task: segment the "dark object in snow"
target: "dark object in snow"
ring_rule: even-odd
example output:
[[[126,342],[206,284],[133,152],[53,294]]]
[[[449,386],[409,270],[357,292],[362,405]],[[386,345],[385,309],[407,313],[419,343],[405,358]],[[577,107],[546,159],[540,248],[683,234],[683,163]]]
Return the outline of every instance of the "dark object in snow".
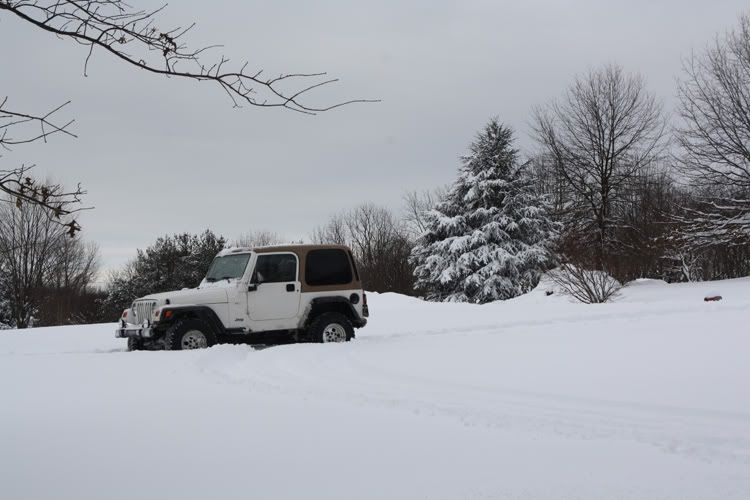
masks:
[[[714,296],[706,296],[704,299],[705,302],[709,302],[718,301],[722,300],[722,296],[718,295]]]
[[[550,296],[554,294],[554,291],[552,290],[547,290],[545,293],[546,296]]]

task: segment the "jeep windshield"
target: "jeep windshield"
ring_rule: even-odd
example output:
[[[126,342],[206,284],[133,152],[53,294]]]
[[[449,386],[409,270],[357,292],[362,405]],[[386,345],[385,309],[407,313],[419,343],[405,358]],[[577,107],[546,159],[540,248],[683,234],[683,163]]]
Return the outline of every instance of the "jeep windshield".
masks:
[[[233,254],[216,257],[213,261],[206,276],[206,281],[210,282],[214,282],[226,279],[238,279],[243,275],[251,255],[250,253],[244,253],[242,254]]]

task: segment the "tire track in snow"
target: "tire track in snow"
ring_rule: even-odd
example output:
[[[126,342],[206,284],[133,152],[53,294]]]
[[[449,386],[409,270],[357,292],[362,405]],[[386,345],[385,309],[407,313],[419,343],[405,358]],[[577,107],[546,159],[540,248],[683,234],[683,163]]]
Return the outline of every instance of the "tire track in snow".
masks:
[[[629,440],[655,447],[665,452],[700,460],[750,464],[750,416],[682,408],[635,404],[532,393],[494,386],[478,386],[416,376],[392,371],[365,361],[359,355],[366,344],[321,346],[295,346],[283,350],[274,348],[271,357],[259,352],[250,352],[231,363],[201,363],[204,371],[221,382],[248,386],[252,389],[294,397],[321,399],[360,406],[369,406],[410,413],[418,417],[447,418],[466,426],[479,426],[492,429],[513,430],[539,434],[551,433],[573,439]]]

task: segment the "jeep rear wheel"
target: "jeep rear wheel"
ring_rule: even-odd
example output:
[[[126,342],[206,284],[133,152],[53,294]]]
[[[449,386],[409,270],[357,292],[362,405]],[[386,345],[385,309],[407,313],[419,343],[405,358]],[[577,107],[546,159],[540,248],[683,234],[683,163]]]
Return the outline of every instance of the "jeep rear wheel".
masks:
[[[345,342],[354,337],[354,330],[351,322],[347,317],[339,313],[331,312],[325,313],[314,319],[310,326],[308,331],[309,337],[313,342],[324,343]]]
[[[165,338],[165,350],[188,350],[206,348],[216,344],[216,337],[215,333],[211,327],[203,321],[196,319],[187,319],[176,322],[167,332]]]

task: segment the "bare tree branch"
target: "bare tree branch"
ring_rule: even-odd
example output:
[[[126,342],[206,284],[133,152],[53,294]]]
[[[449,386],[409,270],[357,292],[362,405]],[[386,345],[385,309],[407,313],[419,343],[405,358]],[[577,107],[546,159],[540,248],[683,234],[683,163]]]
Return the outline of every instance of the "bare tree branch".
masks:
[[[205,61],[204,57],[213,46],[192,48],[183,40],[194,25],[164,29],[157,28],[157,18],[166,6],[150,10],[138,10],[121,0],[0,0],[0,14],[6,12],[31,25],[64,39],[72,40],[88,48],[84,66],[85,75],[95,48],[99,49],[132,66],[159,75],[214,83],[228,95],[235,107],[245,104],[261,107],[280,107],[307,114],[314,114],[357,102],[372,102],[368,100],[357,99],[321,106],[310,105],[302,101],[313,90],[334,83],[337,79],[327,78],[325,73],[290,73],[267,77],[262,76],[263,70],[248,72],[248,62],[233,70],[225,69],[230,61],[222,55],[218,60]],[[52,220],[58,221],[79,211],[80,198],[84,193],[79,186],[74,190],[66,191],[61,185],[37,182],[30,174],[31,166],[0,169],[0,191],[10,195],[18,206],[27,203],[37,204],[47,209]],[[57,116],[69,101],[40,116],[10,109],[6,97],[0,100],[0,150],[40,141],[46,142],[50,136],[58,134],[76,137],[70,130],[73,120],[58,121]],[[64,224],[72,235],[81,228],[77,222],[68,218]]]
[[[85,193],[79,184],[74,190],[67,190],[60,184],[49,182],[40,182],[32,176],[33,165],[22,165],[18,167],[6,168],[0,167],[0,191],[11,197],[0,200],[5,203],[13,203],[19,208],[26,204],[34,204],[43,207],[50,220],[66,227],[72,237],[81,227],[75,219],[71,219],[71,215],[82,210],[80,206],[81,198]],[[60,134],[72,137],[78,137],[69,130],[75,120],[61,121],[56,120],[57,115],[69,102],[56,107],[42,115],[38,115],[16,111],[8,107],[8,97],[0,99],[0,149],[7,151],[11,150],[13,146],[24,145],[40,141],[47,142],[49,137]]]
[[[79,184],[72,190],[66,190],[61,184],[50,182],[41,182],[33,178],[30,172],[34,167],[23,165],[17,168],[8,170],[0,170],[0,191],[12,196],[12,200],[2,199],[0,203],[13,203],[18,209],[27,204],[37,205],[42,207],[50,220],[60,225],[67,227],[68,233],[72,238],[81,227],[73,215],[88,208],[80,206],[82,196],[86,194]]]
[[[315,106],[302,101],[311,91],[338,81],[322,72],[281,74],[277,76],[263,77],[263,70],[249,71],[247,61],[237,69],[224,69],[231,61],[222,55],[218,60],[204,61],[208,51],[219,46],[191,48],[184,39],[194,25],[164,29],[157,26],[158,16],[167,5],[151,10],[136,10],[122,0],[0,0],[0,11],[6,11],[36,27],[65,39],[72,40],[88,48],[84,74],[95,49],[99,49],[132,66],[159,75],[211,82],[220,87],[230,98],[234,106],[248,105],[262,107],[280,107],[307,114],[315,114],[357,102],[377,102],[369,99],[354,99],[327,105]],[[285,85],[297,83],[297,90],[285,90]],[[298,82],[311,81],[304,85]]]
[[[40,140],[46,142],[48,137],[57,134],[61,134],[77,138],[69,129],[74,122],[72,119],[66,122],[56,122],[55,115],[71,102],[66,102],[42,115],[34,115],[13,110],[8,107],[8,97],[0,98],[0,148],[8,150],[13,146],[30,143]]]

